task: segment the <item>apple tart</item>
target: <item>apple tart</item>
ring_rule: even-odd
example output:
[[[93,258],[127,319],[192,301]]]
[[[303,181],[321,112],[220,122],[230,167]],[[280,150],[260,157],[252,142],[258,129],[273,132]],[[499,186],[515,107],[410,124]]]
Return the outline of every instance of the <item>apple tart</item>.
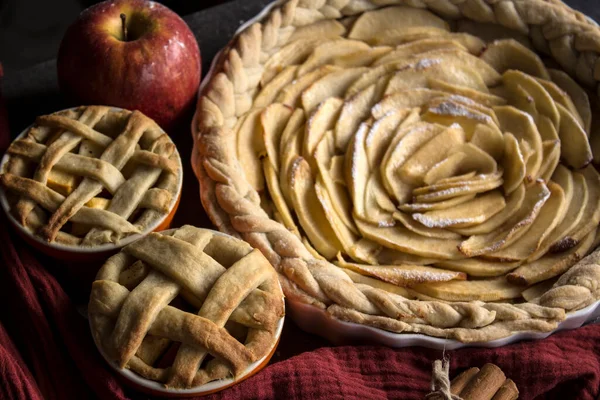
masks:
[[[596,247],[600,208],[600,176],[591,161],[600,161],[596,87],[600,78],[600,28],[559,1],[528,0],[304,1],[278,2],[262,20],[245,28],[219,56],[199,99],[194,127],[195,149],[193,164],[201,185],[201,200],[216,226],[261,248],[278,271],[287,297],[325,309],[337,318],[399,332],[411,332],[470,341],[492,340],[525,330],[551,331],[569,313],[598,300],[600,266],[573,267]]]
[[[13,142],[7,150],[8,158],[0,175],[0,185],[5,190],[12,214],[25,229],[43,240],[72,246],[95,246],[105,243],[117,243],[124,237],[143,232],[168,214],[176,199],[181,185],[181,162],[176,147],[169,137],[154,121],[137,111],[119,110],[102,106],[86,106],[38,117],[35,123],[24,135]]]
[[[161,383],[170,388],[190,388],[231,376],[239,376],[252,363],[267,355],[277,343],[276,329],[284,313],[284,300],[276,272],[261,252],[241,240],[209,230],[186,226],[180,228],[147,235],[143,238],[124,247],[122,251],[108,260],[98,273],[92,287],[88,311],[94,340],[106,358],[113,361],[121,368],[127,368],[147,379]]]

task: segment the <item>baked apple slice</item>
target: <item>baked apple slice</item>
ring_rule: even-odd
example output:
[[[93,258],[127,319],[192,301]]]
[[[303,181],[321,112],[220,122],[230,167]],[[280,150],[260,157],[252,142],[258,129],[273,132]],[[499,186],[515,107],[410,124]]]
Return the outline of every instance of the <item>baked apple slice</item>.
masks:
[[[491,232],[487,234],[470,236],[470,238],[459,245],[459,249],[465,256],[472,257],[492,253],[507,247],[523,236],[531,227],[549,197],[551,192],[543,181],[536,181],[533,185],[529,187],[525,194],[525,198],[519,210],[497,230]]]
[[[238,119],[238,126],[236,136],[236,146],[237,156],[245,174],[247,180],[257,192],[263,191],[265,187],[265,181],[262,172],[262,164],[260,160],[260,154],[264,154],[264,142],[260,127],[260,120],[263,109],[256,109],[246,115],[245,118]]]
[[[560,161],[561,151],[561,144],[560,140],[551,140],[547,141],[543,141],[542,145],[543,151],[543,161],[540,167],[539,177],[545,181],[549,181],[552,175]]]
[[[544,65],[540,57],[529,49],[514,39],[502,39],[490,43],[480,57],[501,74],[510,69],[523,71],[526,74],[544,79],[550,79],[549,74]]]
[[[317,107],[307,120],[302,150],[304,158],[308,160],[313,168],[317,166],[314,162],[313,154],[317,146],[327,132],[333,129],[338,118],[344,101],[335,97],[329,97]],[[334,139],[333,134],[329,137],[332,147],[334,146]]]
[[[462,260],[451,261],[449,260],[436,262],[435,265],[446,269],[463,272],[472,277],[496,277],[503,276],[508,273],[519,267],[520,262],[497,262],[476,257]]]
[[[430,211],[423,213],[416,213],[412,215],[413,219],[428,227],[434,227],[441,228],[454,227],[461,228],[480,224],[488,220],[501,211],[506,205],[504,197],[500,191],[496,190],[477,197],[448,209]]]
[[[578,245],[563,252],[554,254],[550,253],[536,260],[523,265],[506,276],[509,281],[519,285],[531,285],[553,278],[562,274],[580,260],[588,253],[592,246],[596,235],[596,230],[591,231],[593,232],[588,233]]]
[[[455,197],[447,200],[437,202],[427,203],[414,203],[401,204],[398,208],[402,211],[412,213],[419,212],[423,212],[435,210],[443,210],[451,208],[455,206],[471,200],[471,199],[475,198],[476,194],[469,194]]]
[[[428,170],[436,164],[444,159],[447,154],[454,148],[459,146],[465,143],[465,131],[458,125],[452,125],[439,133],[421,146],[401,165],[397,171],[399,176],[403,181],[413,185],[419,185],[423,183],[423,179]]]
[[[327,75],[342,70],[338,67],[326,65],[325,66],[318,68],[310,73],[296,79],[289,85],[283,88],[277,97],[276,101],[287,105],[293,108],[299,107],[300,105],[302,93],[313,84],[313,83]]]
[[[416,214],[410,216],[402,212],[397,211],[393,213],[393,217],[403,225],[407,229],[422,236],[441,239],[461,239],[461,235],[450,231],[433,226],[421,223],[415,216]]]
[[[521,297],[522,287],[509,282],[503,277],[498,278],[477,280],[454,281],[435,283],[430,283],[413,286],[413,290],[433,298],[442,300],[455,302],[460,301],[474,301],[478,300],[487,302],[500,301],[514,299]]]
[[[374,226],[359,219],[355,218],[359,230],[363,236],[372,240],[388,248],[400,251],[422,257],[440,259],[461,259],[465,257],[457,250],[460,240],[455,240],[431,238],[421,236],[401,226],[389,227],[382,228]]]
[[[585,204],[583,216],[577,226],[566,236],[552,246],[551,251],[559,252],[576,244],[598,225],[600,221],[600,176],[594,167],[590,165],[581,171],[582,174],[585,179],[589,194],[587,203]]]
[[[535,252],[528,257],[529,262],[535,261],[547,253],[554,244],[559,240],[565,237],[574,230],[581,220],[583,216],[589,196],[586,180],[581,174],[572,172],[564,166],[559,165],[552,176],[552,180],[561,186],[565,194],[565,198],[567,205],[564,215],[561,221],[555,228],[546,238]],[[566,246],[563,250],[567,250]]]
[[[410,197],[412,188],[409,184],[397,178],[397,171],[400,166],[426,142],[443,131],[444,127],[419,122],[403,129],[403,132],[398,133],[401,137],[397,144],[390,147],[384,156],[381,165],[381,174],[384,185],[388,193],[392,194],[396,201],[401,204],[407,201]]]
[[[462,280],[466,279],[466,275],[460,272],[435,268],[431,267],[410,265],[367,265],[347,262],[339,256],[336,265],[363,275],[374,277],[383,281],[402,287],[410,287],[416,284],[431,282],[443,282],[453,280]]]
[[[508,132],[514,135],[518,142],[525,141],[532,148],[532,155],[527,162],[527,166],[526,175],[535,180],[541,166],[543,153],[541,136],[533,119],[530,115],[511,106],[500,106],[494,107],[494,111],[500,123],[500,129],[504,132]]]
[[[448,41],[459,45],[473,55],[479,55],[485,47],[485,43],[476,36],[470,34],[449,32],[439,28],[423,27],[415,27],[406,29],[390,29],[383,32],[375,38],[371,39],[371,44],[378,45],[396,46],[411,45],[416,42],[420,44],[415,49],[414,53],[422,53],[424,45],[418,42],[429,41],[437,42],[444,41]],[[456,48],[455,44],[446,48]],[[435,48],[431,48],[424,51],[435,50]]]
[[[354,40],[342,39],[337,39],[325,42],[324,42],[315,47],[308,58],[298,67],[297,76],[303,76],[321,66],[331,64],[331,62],[341,56],[347,55],[363,51],[369,50],[370,46],[363,42]]]
[[[382,118],[391,111],[406,108],[422,107],[433,99],[439,97],[447,97],[446,93],[423,88],[417,88],[396,92],[390,95],[384,97],[372,107],[371,112],[372,116],[377,120]]]
[[[257,108],[266,107],[275,102],[275,100],[280,94],[282,90],[290,84],[295,78],[298,67],[293,65],[284,68],[280,73],[276,75],[263,87],[254,100],[253,107]]]
[[[290,43],[298,40],[319,38],[323,39],[327,39],[339,37],[346,33],[346,29],[343,24],[336,20],[323,20],[311,24],[296,28],[287,40]]]
[[[485,255],[485,258],[489,258],[495,260],[508,262],[517,261],[523,261],[540,248],[544,241],[562,220],[565,214],[567,207],[564,190],[557,184],[550,181],[546,184],[550,191],[550,195],[547,201],[546,201],[525,235],[522,236],[518,241],[507,247],[501,250]]]
[[[569,111],[565,107],[560,104],[556,104],[560,115],[560,125],[558,131],[561,143],[561,156],[569,166],[578,169],[583,168],[591,162],[593,157],[591,148],[586,134],[582,127]]]
[[[389,29],[393,29],[402,26],[406,28],[415,27],[432,27],[449,31],[448,23],[442,19],[427,11],[410,7],[396,6],[382,8],[377,10],[364,12],[354,23],[348,35],[349,39],[356,39],[368,42],[370,39],[375,38],[381,33]]]
[[[318,252],[326,258],[330,259],[334,258],[338,251],[342,251],[343,247],[328,221],[315,190],[315,181],[309,165],[302,157],[298,157],[293,161],[289,176],[292,204],[304,231]]]
[[[464,236],[480,235],[489,234],[493,232],[503,225],[517,213],[521,208],[525,199],[526,188],[524,184],[521,184],[518,188],[511,193],[506,199],[506,205],[504,209],[480,225],[467,228],[453,228],[454,231]]]
[[[332,60],[330,64],[344,68],[363,67],[370,66],[373,62],[379,58],[384,56],[392,51],[392,48],[387,46],[381,46],[377,47],[370,47],[369,49],[346,54],[338,57]]]
[[[428,86],[430,89],[442,91],[446,92],[451,95],[455,95],[468,98],[475,102],[483,105],[489,107],[504,105],[507,103],[506,99],[484,91],[477,90],[467,86],[463,86],[456,84],[450,83],[447,81],[439,79],[439,77],[433,77],[428,79]]]
[[[504,156],[502,160],[502,164],[504,171],[504,181],[503,188],[506,194],[510,194],[522,184],[526,174],[526,166],[523,154],[522,154],[521,149],[517,140],[512,134],[508,132],[504,134],[504,142],[505,146],[504,151]]]
[[[388,95],[398,91],[416,88],[424,88],[428,87],[430,79],[435,78],[447,83],[447,84],[467,88],[485,95],[488,89],[480,75],[475,71],[468,67],[461,65],[453,65],[449,63],[442,63],[440,60],[434,59],[427,62],[418,62],[393,73],[384,94]]]
[[[264,70],[260,82],[262,87],[264,87],[287,66],[300,64],[302,62],[311,54],[312,49],[314,49],[322,39],[317,37],[313,37],[311,38],[303,38],[287,44],[269,58],[264,65]]]
[[[467,156],[464,152],[453,152],[444,159],[431,167],[424,176],[423,181],[426,185],[431,185],[443,179],[455,176],[460,169],[463,162]],[[475,171],[471,171],[473,177],[475,175]]]
[[[458,41],[449,39],[445,39],[434,37],[435,38],[417,40],[398,45],[391,51],[379,57],[377,61],[381,64],[386,64],[393,60],[400,60],[420,54],[438,50],[453,49],[461,51],[468,51],[468,49]]]
[[[578,113],[583,122],[582,126],[584,127],[585,131],[589,133],[591,131],[592,117],[590,102],[588,95],[569,75],[562,71],[554,69],[549,69],[549,73],[552,81],[560,88],[567,93],[578,111]]]
[[[348,87],[360,76],[366,73],[369,69],[365,68],[352,68],[335,71],[325,75],[311,84],[307,89],[302,92],[301,99],[302,107],[308,115],[321,103],[333,97],[343,97]]]

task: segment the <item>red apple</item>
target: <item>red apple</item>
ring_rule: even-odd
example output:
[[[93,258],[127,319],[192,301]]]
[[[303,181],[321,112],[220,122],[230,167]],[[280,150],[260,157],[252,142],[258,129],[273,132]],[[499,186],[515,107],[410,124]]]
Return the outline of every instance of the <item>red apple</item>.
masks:
[[[86,104],[110,105],[133,110],[137,109],[153,119],[167,130],[173,127],[195,102],[200,80],[201,61],[198,43],[186,23],[175,13],[159,3],[143,0],[112,0],[97,4],[85,10],[67,31],[60,46],[57,63],[59,83],[64,93]]]

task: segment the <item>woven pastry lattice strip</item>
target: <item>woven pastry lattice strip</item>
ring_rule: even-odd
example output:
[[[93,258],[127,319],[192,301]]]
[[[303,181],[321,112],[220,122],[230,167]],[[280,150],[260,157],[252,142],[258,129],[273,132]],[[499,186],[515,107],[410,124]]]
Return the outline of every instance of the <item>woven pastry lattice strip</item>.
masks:
[[[146,378],[160,382],[170,387],[194,387],[210,381],[240,374],[251,363],[266,355],[276,342],[275,331],[283,312],[283,296],[274,270],[259,250],[254,250],[244,242],[209,231],[189,226],[161,233],[153,233],[124,248],[122,252],[108,260],[98,274],[91,293],[89,311],[92,329],[96,342],[108,356],[121,366],[129,368]],[[160,358],[167,349],[179,345],[170,365],[160,365]]]
[[[9,194],[19,199],[13,201],[13,210],[21,224],[47,240],[88,246],[117,241],[129,234],[141,232],[150,224],[168,212],[177,191],[181,176],[179,156],[169,137],[150,119],[138,112],[117,111],[108,107],[91,106],[78,108],[40,117],[24,137],[13,142],[7,151],[10,157],[0,181]]]
[[[562,71],[548,70],[530,47],[553,59],[566,73],[596,91],[598,85],[600,30],[583,16],[558,1],[512,0],[320,1],[281,1],[261,20],[242,31],[221,54],[199,100],[194,134],[195,148],[193,164],[201,184],[202,202],[219,230],[238,235],[262,250],[276,267],[287,297],[323,308],[338,318],[400,332],[415,332],[467,341],[484,341],[506,336],[515,331],[554,329],[567,312],[585,307],[598,298],[597,263],[572,268],[556,282],[547,279],[561,275],[596,245],[598,173],[588,164],[591,156],[588,140],[591,118],[587,96],[570,92],[571,104],[554,85],[574,81]],[[481,39],[447,30],[456,25],[479,28],[489,25],[499,27],[492,35],[509,30],[516,39],[497,44],[527,58],[528,73],[541,80],[557,105],[546,107],[534,97],[525,97],[520,106],[536,117],[521,117],[523,130],[534,123],[545,136],[535,152],[530,145],[508,138],[507,154],[525,154],[528,160],[521,159],[524,176],[497,167],[493,145],[483,155],[469,144],[460,148],[468,159],[485,159],[491,167],[487,177],[473,177],[471,196],[501,187],[504,194],[515,193],[513,197],[485,199],[495,207],[483,220],[513,203],[524,204],[521,227],[531,222],[548,199],[561,204],[566,190],[548,181],[560,158],[579,172],[556,182],[575,181],[594,189],[589,196],[589,224],[553,247],[541,245],[560,219],[536,225],[536,255],[523,248],[509,248],[526,230],[506,230],[497,242],[489,240],[462,242],[457,238],[488,233],[489,224],[478,228],[471,220],[444,231],[434,224],[448,224],[444,218],[434,219],[424,213],[432,202],[454,207],[472,198],[454,199],[454,177],[411,193],[421,203],[400,203],[400,211],[415,212],[416,224],[395,211],[393,217],[409,227],[399,239],[391,228],[384,233],[356,218],[359,191],[353,192],[354,176],[346,183],[354,204],[351,215],[339,218],[348,228],[331,221],[329,231],[310,228],[325,219],[304,219],[300,211],[320,202],[323,209],[336,208],[335,193],[329,189],[324,172],[330,172],[334,183],[347,179],[332,162],[325,171],[319,163],[319,152],[336,156],[334,149],[357,148],[356,141],[380,134],[382,125],[415,120],[414,114],[393,115],[397,108],[421,107],[429,112],[415,114],[433,127],[415,125],[430,138],[442,132],[448,139],[460,142],[464,133],[441,129],[446,117],[466,117],[515,131],[513,108],[504,108],[506,93],[488,91],[502,77],[519,94],[531,79],[503,69],[496,48],[481,57],[489,66],[480,65],[468,52],[479,56],[486,48]],[[420,253],[419,258],[378,250],[374,253],[388,264],[422,262],[445,269],[439,279],[464,279],[455,270],[500,278],[420,287],[417,294],[400,286],[433,276],[435,271],[423,269],[411,275],[399,268],[380,268],[339,261],[340,268],[322,258],[333,259],[340,247],[353,258],[370,259],[369,247],[344,246],[345,235],[352,238],[356,227],[364,237]],[[407,25],[425,21],[430,27],[387,36],[382,32],[359,43],[367,29],[384,29],[370,22],[386,21],[385,16],[407,13],[389,6],[403,6],[431,11],[428,17],[416,12]],[[402,64],[407,42],[419,37],[428,52],[441,45],[440,36],[448,47],[435,54],[439,67],[428,59],[414,58],[414,65]],[[480,70],[480,77],[460,81],[482,89],[484,93],[443,81],[451,70],[469,78],[469,70]],[[424,80],[420,74],[410,75],[411,70],[433,69],[428,90],[408,90],[403,86]],[[367,161],[353,172],[379,165],[377,150],[370,151],[367,143],[364,150]],[[547,134],[568,124],[578,129],[566,141]],[[564,243],[578,244],[569,254],[535,260],[550,250],[557,252]],[[440,101],[440,92],[451,90],[476,102]],[[568,143],[581,139],[585,151],[569,153]],[[403,194],[390,179],[386,188],[398,200]],[[534,183],[524,191],[517,187],[527,173]],[[405,169],[407,180],[422,178],[418,169]],[[497,251],[489,260],[463,260],[466,255],[476,257]],[[316,191],[309,200],[295,194],[307,192],[313,185]],[[472,288],[488,303],[467,297]],[[393,78],[380,84],[375,78],[394,73]],[[377,198],[376,208],[386,210],[389,204]],[[370,12],[380,12],[376,19],[360,18]],[[518,269],[525,258],[536,265]],[[592,124],[591,143],[598,135]],[[546,281],[525,291],[523,286]],[[460,57],[460,69],[450,58]],[[367,115],[355,115],[366,106]],[[543,84],[532,82],[530,91]],[[449,161],[460,164],[460,155]],[[355,137],[348,144],[348,132]],[[358,130],[361,120],[367,127]]]

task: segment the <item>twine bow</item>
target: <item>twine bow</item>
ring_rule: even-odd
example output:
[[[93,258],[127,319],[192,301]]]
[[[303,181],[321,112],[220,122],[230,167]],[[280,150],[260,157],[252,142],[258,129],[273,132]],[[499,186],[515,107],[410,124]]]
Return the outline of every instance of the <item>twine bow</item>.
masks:
[[[451,393],[451,384],[449,376],[449,359],[444,357],[443,360],[434,360],[431,383],[431,392],[425,396],[425,400],[463,400],[460,396]]]

